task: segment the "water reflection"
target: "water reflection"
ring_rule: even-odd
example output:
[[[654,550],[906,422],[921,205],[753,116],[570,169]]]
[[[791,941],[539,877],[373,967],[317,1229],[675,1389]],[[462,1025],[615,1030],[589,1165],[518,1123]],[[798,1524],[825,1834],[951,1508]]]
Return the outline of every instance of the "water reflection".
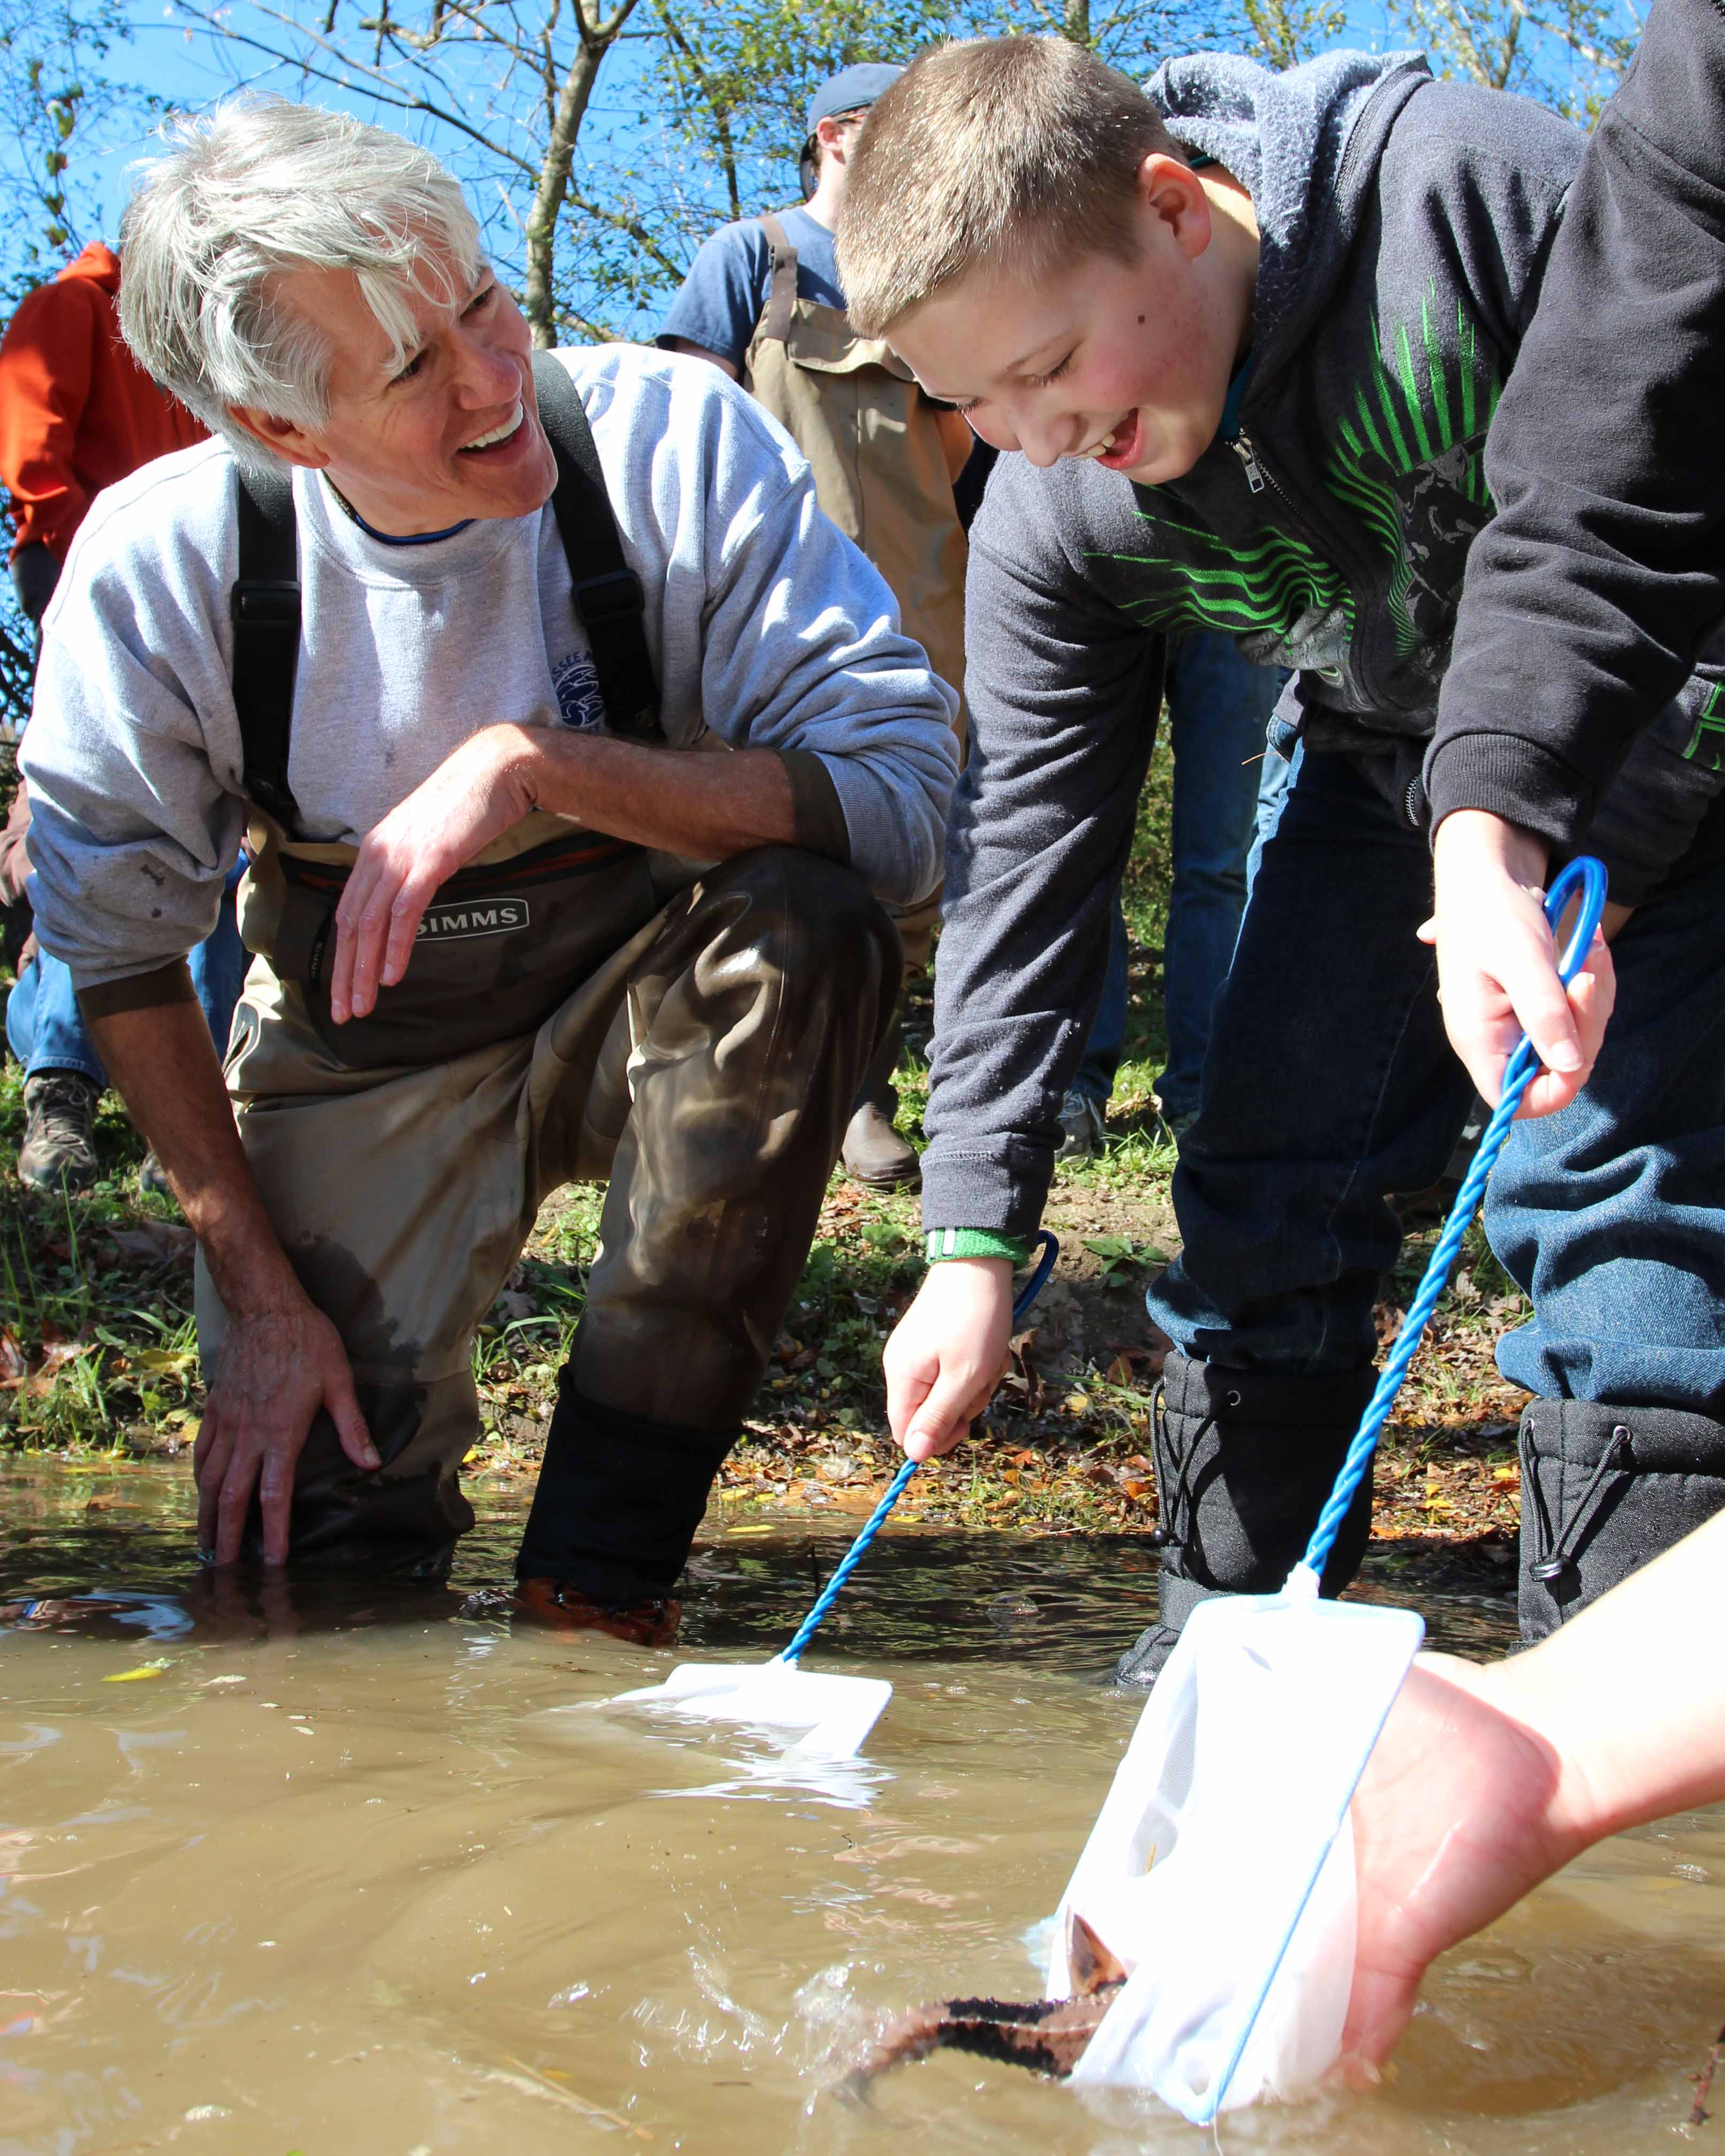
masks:
[[[838,2107],[824,2094],[878,2018],[922,1997],[1033,1989],[1025,1931],[1052,1907],[1137,1710],[1096,1680],[1154,1605],[1152,1556],[1131,1539],[996,1542],[926,1532],[891,1537],[868,1563],[823,1658],[894,1682],[894,1701],[843,1787],[788,1774],[772,1741],[737,1728],[668,1727],[602,1707],[614,1693],[662,1678],[672,1659],[596,1636],[535,1634],[459,1614],[469,1592],[507,1576],[520,1508],[494,1502],[447,1589],[381,1595],[213,1583],[191,1572],[187,1478],[146,1470],[87,1476],[28,1463],[0,1469],[0,1600],[86,1599],[89,1605],[20,1620],[0,1640],[0,2156],[105,2156],[167,2147],[234,2156],[547,2156],[603,2144],[732,2156],[872,2156],[916,2135],[991,2156],[1122,2156],[1209,2146],[1147,2102],[1082,2102],[1070,2091],[946,2055],[885,2081],[866,2107]],[[1725,1830],[1707,1815],[1609,1844],[1449,1963],[1383,2092],[1225,2121],[1225,2149],[1383,2156],[1664,2149],[1725,2004]],[[846,1538],[824,1522],[715,1538],[695,1567],[682,1656],[768,1654],[783,1643]],[[1507,1635],[1507,1604],[1485,1599],[1436,1606],[1434,1630],[1476,1650]]]

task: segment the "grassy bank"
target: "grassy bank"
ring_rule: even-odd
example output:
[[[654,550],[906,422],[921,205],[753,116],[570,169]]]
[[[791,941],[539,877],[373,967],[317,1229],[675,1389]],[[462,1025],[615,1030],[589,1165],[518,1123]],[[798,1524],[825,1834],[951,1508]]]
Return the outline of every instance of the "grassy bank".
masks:
[[[1175,1157],[1158,1138],[1152,1084],[1163,1060],[1160,992],[1169,764],[1158,754],[1126,889],[1133,1003],[1105,1154],[1059,1168],[1047,1220],[1063,1242],[1062,1265],[1015,1346],[1012,1370],[977,1437],[911,1486],[905,1515],[1023,1529],[1153,1529],[1158,1505],[1148,1458],[1148,1399],[1163,1347],[1142,1310],[1142,1286],[1178,1245],[1168,1190]],[[48,1450],[183,1454],[195,1438],[201,1398],[193,1331],[191,1240],[171,1200],[141,1195],[136,1182],[141,1144],[110,1096],[98,1133],[105,1178],[88,1197],[43,1200],[26,1193],[12,1169],[23,1123],[20,1075],[10,1064],[0,1085],[0,1443]],[[880,1347],[922,1274],[915,1199],[876,1195],[834,1178],[808,1265],[748,1434],[725,1469],[720,1498],[726,1507],[861,1510],[871,1504],[895,1461],[885,1426]],[[1378,1531],[1414,1558],[1471,1556],[1489,1568],[1503,1564],[1517,1517],[1514,1425],[1519,1396],[1495,1376],[1491,1347],[1524,1307],[1476,1234],[1418,1360],[1380,1464]],[[580,1313],[603,1193],[578,1187],[555,1198],[478,1339],[474,1357],[485,1426],[468,1472],[502,1481],[532,1474],[566,1341]],[[901,1088],[902,1126],[918,1136],[930,1018],[926,982],[911,997]],[[1433,1240],[1430,1230],[1411,1237],[1379,1317],[1388,1338]]]

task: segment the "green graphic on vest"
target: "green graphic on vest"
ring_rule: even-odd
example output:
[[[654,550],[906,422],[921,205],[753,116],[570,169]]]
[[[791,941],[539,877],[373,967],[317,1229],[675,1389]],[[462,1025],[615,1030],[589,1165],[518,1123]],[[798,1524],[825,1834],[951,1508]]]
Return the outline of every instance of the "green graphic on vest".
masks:
[[[1122,602],[1122,608],[1147,628],[1173,634],[1212,630],[1235,636],[1270,635],[1296,654],[1303,624],[1340,615],[1352,629],[1353,601],[1345,579],[1322,557],[1292,535],[1266,525],[1261,539],[1250,548],[1232,547],[1184,513],[1173,497],[1165,497],[1153,511],[1139,508],[1138,518],[1153,534],[1167,534],[1158,553],[1087,553],[1086,559],[1128,563],[1150,572],[1138,594]],[[1295,654],[1283,663],[1301,663]]]
[[[1498,355],[1456,302],[1452,350],[1440,335],[1435,280],[1421,307],[1416,338],[1404,322],[1381,341],[1378,361],[1355,392],[1326,471],[1329,490],[1373,536],[1394,564],[1387,598],[1398,650],[1402,655],[1449,632],[1468,545],[1493,512],[1481,457],[1484,437],[1502,391]],[[1415,599],[1426,600],[1425,623],[1415,619]]]
[[[1712,685],[1683,753],[1685,759],[1697,763],[1702,769],[1716,774],[1725,773],[1725,685]]]

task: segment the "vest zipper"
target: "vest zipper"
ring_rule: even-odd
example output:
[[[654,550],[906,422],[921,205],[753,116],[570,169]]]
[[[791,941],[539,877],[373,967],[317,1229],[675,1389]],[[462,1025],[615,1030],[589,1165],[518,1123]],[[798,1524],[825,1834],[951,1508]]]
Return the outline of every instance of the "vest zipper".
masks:
[[[1266,483],[1249,439],[1242,430],[1230,445],[1241,461],[1250,494],[1255,495],[1266,491]]]

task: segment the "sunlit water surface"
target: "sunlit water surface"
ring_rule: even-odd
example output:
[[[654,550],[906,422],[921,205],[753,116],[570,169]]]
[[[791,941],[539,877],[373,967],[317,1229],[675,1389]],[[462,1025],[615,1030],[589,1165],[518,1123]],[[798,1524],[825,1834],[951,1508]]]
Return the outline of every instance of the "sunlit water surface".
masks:
[[[897,1686],[863,1764],[823,1785],[770,1779],[773,1745],[734,1729],[666,1726],[598,1704],[675,1660],[588,1635],[563,1639],[458,1614],[470,1589],[507,1578],[520,1512],[498,1499],[463,1549],[454,1593],[323,1601],[187,1600],[186,1473],[10,1464],[0,1466],[0,1603],[21,1592],[111,1597],[74,1627],[0,1631],[0,2151],[6,2156],[105,2156],[171,2147],[221,2156],[419,2156],[655,2148],[716,2156],[862,2156],[918,2147],[1009,2156],[1120,2156],[1210,2145],[1148,2100],[1082,2101],[1067,2088],[947,2054],[882,2081],[867,2108],[825,2093],[880,2015],[937,1994],[1034,1995],[1024,1933],[1053,1907],[1138,1709],[1099,1680],[1152,1607],[1153,1561],[1140,1543],[898,1534],[869,1559],[818,1660]],[[1224,2119],[1219,2145],[1233,2152],[1630,2152],[1668,2148],[1725,2004],[1725,1821],[1708,1814],[1608,1845],[1445,1964],[1384,2090]],[[846,1540],[844,1524],[723,1528],[695,1563],[681,1654],[762,1657],[782,1643]],[[1438,1643],[1483,1653],[1507,1636],[1504,1605],[1455,1601],[1425,1611]]]

